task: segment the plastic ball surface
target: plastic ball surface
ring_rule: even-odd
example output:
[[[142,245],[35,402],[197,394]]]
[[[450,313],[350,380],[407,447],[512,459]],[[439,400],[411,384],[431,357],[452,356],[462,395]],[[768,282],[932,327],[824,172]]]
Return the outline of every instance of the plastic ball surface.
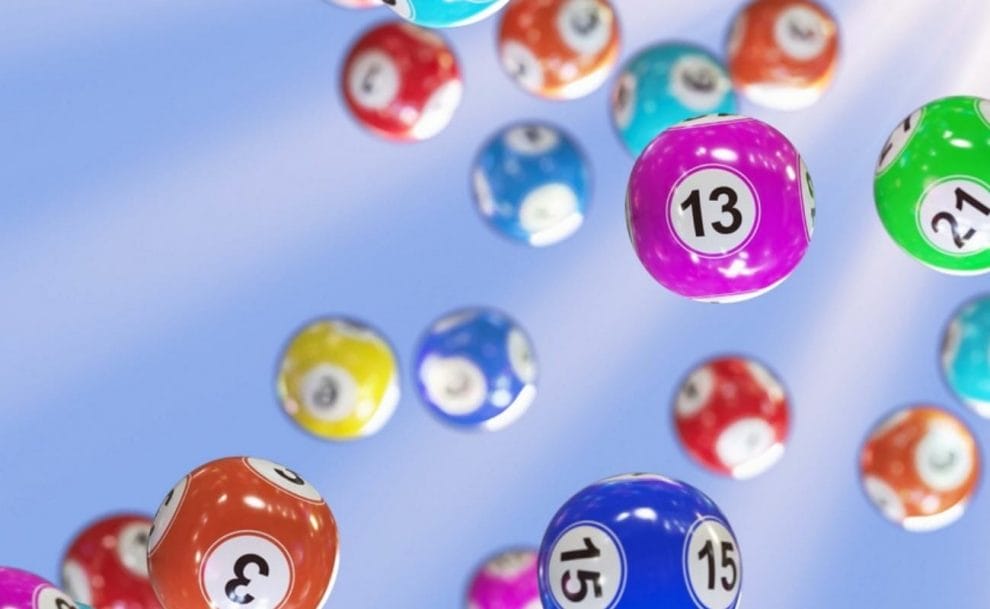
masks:
[[[884,517],[910,531],[929,531],[947,526],[962,516],[978,485],[981,468],[979,450],[974,437],[964,423],[946,411],[928,406],[917,406],[901,410],[883,420],[870,433],[863,447],[860,461],[862,481],[866,495]]]
[[[0,606],[4,609],[89,609],[88,607],[74,600],[66,593],[60,590],[46,580],[32,573],[16,568],[0,566]]]
[[[164,609],[242,609],[247,606],[277,609],[320,609],[332,590],[338,566],[338,529],[330,509],[315,488],[290,469],[260,458],[230,457],[205,464],[187,475],[167,494],[156,515],[150,537],[148,563],[152,583]]]
[[[729,114],[737,112],[737,102],[727,70],[713,54],[698,46],[682,43],[665,43],[646,48],[635,55],[625,64],[612,92],[611,106],[613,123],[625,147],[634,155],[639,155],[648,144],[665,129],[696,116],[710,114]]]
[[[946,330],[943,342],[942,365],[946,383],[957,397],[981,416],[990,418],[990,295],[983,295],[967,303],[955,313]]]
[[[484,144],[475,161],[472,179],[475,200],[480,214],[490,227],[500,234],[513,240],[535,246],[554,244],[572,235],[582,225],[590,198],[591,172],[586,158],[574,140],[560,129],[546,124],[519,124],[500,130]]]
[[[293,336],[284,351],[276,382],[277,392],[285,411],[303,429],[319,437],[332,440],[347,440],[365,437],[379,431],[392,416],[399,401],[399,370],[396,356],[390,344],[379,332],[362,322],[343,318],[327,318],[310,323]]]
[[[467,308],[450,313],[433,323],[420,342],[415,359],[415,381],[421,397],[428,408],[442,420],[457,426],[494,431],[505,427],[515,421],[528,409],[536,394],[537,366],[530,339],[522,328],[506,314],[490,308]]]
[[[706,361],[689,373],[675,397],[673,410],[676,430],[682,446],[698,462],[714,472],[740,479],[756,476],[775,464],[783,454],[790,427],[790,418],[787,395],[780,381],[762,364],[749,358],[734,356],[723,356]]]
[[[888,233],[901,248],[925,265],[948,274],[969,275],[990,272],[990,162],[990,100],[973,97],[960,96],[936,100],[915,111],[898,124],[882,149],[876,171],[874,190],[877,211]]]
[[[76,536],[67,550],[62,563],[62,582],[64,590],[73,598],[91,605],[99,609],[160,609],[160,605],[149,580],[147,563],[148,543],[152,521],[150,517],[137,514],[122,514],[106,517],[92,523]]]
[[[405,141],[425,140],[438,134],[449,124],[461,100],[463,88],[457,60],[445,41],[437,34],[409,24],[392,22],[377,26],[367,32],[353,45],[344,62],[341,83],[345,103],[358,122],[372,131],[389,139]]]
[[[436,28],[456,27],[478,22],[499,11],[509,0],[381,0],[381,2],[391,8],[404,19],[425,27]]]
[[[513,80],[526,91],[545,98],[566,100],[582,97],[597,89],[605,80],[618,58],[620,46],[620,35],[616,13],[608,0],[515,0],[508,6],[503,14],[499,35],[499,52],[503,67]]]
[[[816,102],[828,87],[833,79],[839,57],[839,29],[836,20],[819,4],[810,0],[754,0],[738,13],[733,23],[728,43],[728,63],[730,72],[737,87],[746,97],[761,105],[776,109],[793,110],[804,108]]]
[[[332,4],[348,8],[363,9],[368,8],[379,7],[383,5],[382,0],[327,0]]]
[[[469,585],[467,604],[467,609],[543,609],[539,595],[537,569],[538,555],[535,550],[523,549],[516,549],[497,554],[486,561],[473,576]]]
[[[662,285],[675,293],[700,301],[731,302],[749,299],[774,288],[791,274],[806,253],[813,230],[815,207],[811,177],[794,145],[776,129],[756,119],[727,115],[712,115],[683,122],[661,133],[637,159],[630,177],[627,198],[627,222],[634,249],[645,268]]]
[[[567,501],[554,517],[545,534],[540,550],[539,581],[544,607],[548,609],[637,609],[651,607],[670,609],[730,609],[737,606],[743,575],[740,551],[730,525],[718,507],[703,493],[687,484],[651,474],[632,474],[605,479],[586,488]]]

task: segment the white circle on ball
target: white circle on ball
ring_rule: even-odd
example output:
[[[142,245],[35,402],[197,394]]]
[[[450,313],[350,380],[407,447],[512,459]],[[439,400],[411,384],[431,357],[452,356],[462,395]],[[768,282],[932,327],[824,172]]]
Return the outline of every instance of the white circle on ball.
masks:
[[[82,566],[75,561],[70,559],[63,564],[62,573],[62,585],[65,590],[71,597],[76,599],[80,602],[88,604],[92,604],[92,594],[88,575]]]
[[[484,567],[484,572],[488,575],[506,581],[512,581],[526,570],[532,567],[537,558],[536,554],[531,551],[517,550],[519,551],[509,551],[502,553],[488,561]]]
[[[974,463],[969,440],[953,425],[937,422],[930,424],[926,434],[915,448],[914,461],[916,470],[923,483],[934,491],[945,492],[957,489],[969,479],[973,471]]]
[[[774,28],[774,36],[777,44],[783,52],[794,59],[801,61],[806,61],[814,59],[821,55],[827,45],[827,26],[825,21],[819,13],[809,7],[800,5],[794,5],[781,12],[776,21]]]
[[[924,110],[918,109],[900,122],[891,133],[884,145],[879,156],[876,171],[878,175],[886,170],[900,157],[923,118]]]
[[[985,124],[990,128],[990,100],[978,100],[977,108]]]
[[[694,54],[681,57],[672,65],[669,88],[671,94],[688,109],[701,113],[713,111],[719,106],[725,95],[731,89],[731,83],[721,67],[704,55]]]
[[[528,192],[519,206],[518,217],[520,225],[527,233],[531,245],[544,246],[559,242],[576,232],[583,222],[583,215],[580,210],[580,203],[577,195],[568,184],[554,182],[539,186]]]
[[[142,579],[148,579],[148,547],[151,525],[144,522],[134,522],[123,527],[118,535],[117,544],[117,555],[120,562],[129,572]]]
[[[504,70],[527,91],[536,92],[542,89],[545,79],[542,65],[538,57],[525,45],[514,40],[506,40],[500,46],[500,57]]]
[[[962,331],[962,325],[959,319],[953,319],[947,327],[943,338],[942,345],[941,358],[943,367],[948,374],[954,364],[961,343]],[[988,353],[988,361],[990,361],[990,353]]]
[[[775,429],[766,420],[756,417],[747,417],[734,422],[725,428],[716,439],[715,450],[720,462],[731,471],[735,477],[739,478],[755,476],[770,467],[779,458],[782,447],[778,441]]]
[[[899,495],[891,486],[881,479],[874,476],[865,476],[863,480],[864,489],[869,499],[885,518],[900,525],[906,517],[906,509]]]
[[[38,591],[34,603],[34,609],[78,609],[78,603],[65,593],[51,586],[45,586]]]
[[[428,356],[423,362],[420,369],[420,377],[429,401],[445,413],[456,416],[469,414],[477,410],[484,404],[488,394],[488,384],[484,373],[474,362],[467,358],[458,356],[450,357]]]
[[[333,422],[345,419],[351,415],[358,405],[359,393],[357,382],[347,370],[339,366],[326,362],[322,362],[310,368],[301,379],[299,386],[303,409],[311,416],[322,421]]]
[[[685,248],[702,255],[718,257],[732,253],[747,243],[754,231],[757,222],[759,210],[756,194],[750,183],[737,173],[722,166],[709,165],[697,169],[683,177],[673,190],[668,201],[669,219],[676,237]]]
[[[954,256],[966,256],[990,249],[990,190],[984,185],[962,175],[943,180],[926,190],[918,207],[917,222],[920,232],[931,245],[943,253]]]
[[[799,169],[800,173],[798,177],[801,181],[801,190],[805,225],[809,241],[813,235],[816,215],[816,203],[814,195],[813,185],[810,173],[803,159],[800,159]]]
[[[516,328],[509,331],[507,342],[507,347],[510,365],[513,371],[522,382],[528,384],[534,382],[537,374],[537,366],[530,342],[524,332]]]
[[[412,137],[421,140],[430,138],[436,135],[450,123],[460,103],[463,93],[463,87],[459,79],[452,79],[434,91],[423,107],[419,117],[411,131]]]
[[[167,494],[157,510],[149,537],[149,555],[155,551],[168,532],[176,513],[183,502],[188,481],[188,477],[183,477]]]
[[[398,69],[390,56],[382,51],[370,50],[362,53],[353,60],[348,71],[347,80],[348,90],[353,100],[359,105],[368,109],[379,110],[386,108],[394,101],[398,93],[400,84],[400,77]]]
[[[715,378],[710,366],[706,365],[692,372],[682,385],[675,402],[675,413],[680,418],[687,418],[695,415],[703,410],[714,392],[715,384]]]
[[[472,182],[474,189],[476,203],[481,214],[486,217],[491,217],[495,215],[496,211],[495,198],[489,181],[484,170],[478,168],[472,174]]]
[[[552,545],[545,576],[553,599],[561,609],[614,609],[621,599],[626,581],[626,561],[623,549],[615,534],[598,522],[583,521],[574,524],[562,533]]]
[[[556,131],[548,127],[540,125],[521,125],[509,129],[506,133],[504,139],[506,146],[515,153],[534,156],[548,152],[556,148],[560,141],[560,137]]]
[[[579,55],[596,55],[606,48],[611,38],[613,17],[612,11],[598,0],[567,0],[557,13],[557,29],[566,45]]]
[[[631,123],[634,117],[634,112],[636,103],[637,87],[637,79],[634,73],[628,72],[624,72],[619,78],[613,94],[612,105],[613,120],[619,129],[626,129]]]
[[[284,603],[293,585],[293,567],[287,550],[275,539],[259,531],[242,531],[223,538],[207,551],[200,572],[200,585],[205,598],[214,609],[276,609]]]
[[[408,20],[412,20],[415,16],[415,10],[411,0],[382,0],[382,3],[388,6],[401,17]]]
[[[738,598],[742,577],[741,558],[736,540],[725,524],[714,518],[706,517],[694,522],[686,537],[684,555],[684,572],[689,591],[698,606],[704,609],[730,609]]]
[[[280,489],[306,501],[323,504],[324,500],[316,488],[311,485],[293,470],[285,466],[260,458],[248,457],[243,460],[249,467],[263,479]]]

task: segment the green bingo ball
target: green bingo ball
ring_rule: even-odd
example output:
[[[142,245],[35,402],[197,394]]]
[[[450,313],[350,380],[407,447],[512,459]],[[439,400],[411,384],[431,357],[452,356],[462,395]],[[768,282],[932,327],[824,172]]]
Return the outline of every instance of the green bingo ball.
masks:
[[[939,271],[960,276],[990,272],[990,100],[965,95],[936,100],[915,111],[896,127],[881,151],[874,181],[875,201],[880,218],[891,237],[914,258]]]

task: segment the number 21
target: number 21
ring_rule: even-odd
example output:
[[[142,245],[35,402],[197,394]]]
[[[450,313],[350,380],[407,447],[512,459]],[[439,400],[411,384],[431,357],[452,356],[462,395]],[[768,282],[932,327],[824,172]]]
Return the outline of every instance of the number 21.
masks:
[[[959,249],[963,249],[968,241],[975,236],[976,230],[972,227],[965,233],[961,235],[957,218],[950,212],[943,211],[934,215],[931,222],[932,231],[939,232],[939,224],[947,223],[952,234],[954,244]],[[990,216],[990,207],[980,201],[961,188],[955,188],[956,201],[955,206],[958,211],[964,211],[964,205],[969,205],[985,216]]]

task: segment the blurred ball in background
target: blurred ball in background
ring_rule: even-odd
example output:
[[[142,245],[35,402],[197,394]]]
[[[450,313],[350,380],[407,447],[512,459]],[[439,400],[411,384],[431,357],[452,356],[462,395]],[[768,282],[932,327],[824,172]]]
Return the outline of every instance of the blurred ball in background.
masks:
[[[480,214],[490,227],[500,234],[513,240],[535,246],[551,245],[569,237],[582,225],[590,198],[591,172],[588,161],[574,140],[559,128],[546,124],[520,123],[501,130],[484,143],[475,161],[472,177],[473,194]]]
[[[512,549],[491,557],[473,574],[468,588],[467,609],[543,609],[539,595],[537,570],[538,562],[537,550],[528,549]]]
[[[0,567],[0,608],[5,609],[90,609],[89,607],[72,599],[69,595],[57,588],[46,580],[32,573],[11,567]]]
[[[404,19],[425,27],[435,28],[456,27],[470,24],[481,20],[493,14],[504,6],[509,0],[381,0],[381,3],[388,6]]]
[[[655,45],[640,51],[625,64],[613,88],[611,106],[613,123],[622,142],[633,155],[639,155],[648,144],[664,130],[680,122],[699,115],[733,113],[737,111],[736,97],[726,69],[713,54],[698,46],[685,43],[674,42]]]
[[[929,406],[915,406],[898,411],[880,422],[870,433],[863,447],[860,462],[862,482],[867,496],[884,517],[910,531],[929,531],[947,526],[962,516],[979,483],[981,467],[979,450],[975,438],[963,422],[949,412]]]
[[[945,379],[949,387],[958,398],[981,416],[990,418],[990,295],[982,295],[964,304],[954,315],[946,329],[941,359]]]
[[[276,381],[277,392],[286,413],[303,429],[322,438],[334,440],[349,440],[368,436],[380,430],[390,419],[399,401],[399,368],[396,356],[390,344],[378,331],[364,323],[351,319],[337,317],[318,320],[307,325],[291,338],[283,353]]]
[[[732,24],[727,50],[729,69],[736,86],[749,99],[761,105],[782,110],[797,110],[811,105],[819,99],[832,81],[839,57],[839,31],[837,22],[821,5],[810,0],[754,0],[738,13]]]
[[[537,364],[530,339],[518,323],[505,314],[494,309],[477,307],[455,311],[434,322],[419,343],[415,358],[415,381],[421,397],[428,408],[442,420],[455,426],[492,431],[502,429],[516,420],[528,409],[536,394]]]

